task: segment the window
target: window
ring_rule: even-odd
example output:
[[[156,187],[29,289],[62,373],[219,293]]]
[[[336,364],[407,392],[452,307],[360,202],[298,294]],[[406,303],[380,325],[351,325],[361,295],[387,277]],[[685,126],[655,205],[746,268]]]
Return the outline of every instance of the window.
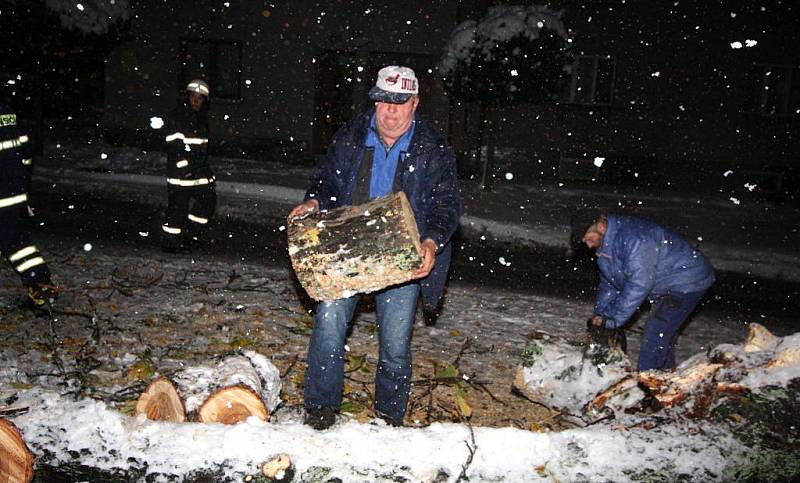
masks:
[[[613,102],[613,93],[615,78],[615,61],[613,57],[607,56],[578,56],[572,67],[571,80],[566,98],[567,102],[580,104],[609,105]]]
[[[241,44],[237,41],[185,39],[182,42],[181,57],[181,87],[185,86],[189,81],[195,78],[202,78],[210,84],[211,94],[215,99],[241,100]]]
[[[762,64],[756,66],[756,101],[755,110],[757,114],[770,117],[776,117],[797,115],[800,111],[800,69],[795,65],[766,65]]]

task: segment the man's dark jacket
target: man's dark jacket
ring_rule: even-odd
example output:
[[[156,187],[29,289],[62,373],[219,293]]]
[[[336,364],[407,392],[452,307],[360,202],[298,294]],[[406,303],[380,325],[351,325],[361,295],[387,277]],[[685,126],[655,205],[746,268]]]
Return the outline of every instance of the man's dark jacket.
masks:
[[[9,106],[0,101],[0,142],[5,143],[0,152],[0,161],[2,167],[0,173],[0,198],[6,198],[26,193],[26,171],[22,159],[32,157],[31,148],[33,143],[28,138],[17,123],[16,115]],[[23,202],[20,207],[27,206]]]
[[[622,327],[647,297],[657,298],[668,293],[690,293],[703,291],[709,288],[715,280],[714,271],[707,258],[682,237],[648,220],[626,216],[608,215],[607,228],[601,247],[597,251],[597,260],[601,275],[601,279],[594,313],[604,317],[606,328]]]
[[[461,204],[456,177],[456,164],[453,152],[441,137],[428,123],[417,119],[407,155],[398,162],[400,185],[407,197],[414,213],[421,240],[430,238],[438,246],[435,265],[429,276],[420,281],[422,296],[426,307],[435,309],[443,293],[452,253],[451,237],[457,228],[461,210]],[[361,115],[337,131],[325,157],[317,167],[312,177],[305,199],[316,198],[322,211],[352,204],[360,168],[368,149],[364,144],[374,110]]]

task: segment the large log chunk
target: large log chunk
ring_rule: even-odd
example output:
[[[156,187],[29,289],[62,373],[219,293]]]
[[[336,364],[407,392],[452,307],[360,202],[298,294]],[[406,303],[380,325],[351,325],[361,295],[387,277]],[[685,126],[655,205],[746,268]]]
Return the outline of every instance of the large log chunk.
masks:
[[[262,355],[252,351],[244,351],[242,355],[227,357],[215,366],[196,366],[188,368],[175,375],[173,379],[185,396],[185,409],[200,422],[222,422],[226,424],[232,424],[242,421],[251,415],[263,420],[268,420],[270,411],[275,409],[280,402],[280,376],[277,368]]]
[[[14,424],[7,420],[0,418],[0,482],[7,483],[26,483],[31,481],[33,477],[33,456],[24,441],[21,434]]]
[[[298,279],[312,299],[329,301],[348,297],[358,293],[368,293],[396,284],[412,280],[412,271],[422,264],[419,235],[413,213],[404,193],[400,192],[361,205],[344,207],[296,218],[289,223],[288,230],[289,254]]]
[[[186,419],[184,406],[173,383],[167,379],[162,377],[151,382],[146,389],[140,396],[135,407],[134,415],[144,414],[148,419],[175,422],[184,422]]]

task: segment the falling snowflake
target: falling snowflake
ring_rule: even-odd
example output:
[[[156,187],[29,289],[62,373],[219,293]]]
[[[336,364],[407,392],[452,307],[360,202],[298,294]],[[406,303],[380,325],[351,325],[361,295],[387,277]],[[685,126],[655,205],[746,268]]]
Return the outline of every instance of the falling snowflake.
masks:
[[[605,160],[605,158],[603,157],[595,157],[593,163],[598,168],[602,166]]]
[[[160,129],[164,126],[164,122],[162,118],[158,117],[151,117],[150,120],[150,127],[153,129]]]
[[[741,42],[737,41],[733,42],[730,45],[732,49],[741,49],[743,46]]]
[[[91,243],[85,243],[83,247],[83,250],[87,252],[91,251],[92,249],[93,248]]]
[[[731,196],[730,201],[736,205],[739,205],[741,203],[740,200],[734,197],[732,197]]]
[[[513,173],[509,172],[506,172],[505,175],[505,179],[508,180],[512,180],[514,176]]]
[[[729,176],[729,175],[733,174],[733,171],[732,170],[728,170],[724,172],[723,175],[725,177]]]

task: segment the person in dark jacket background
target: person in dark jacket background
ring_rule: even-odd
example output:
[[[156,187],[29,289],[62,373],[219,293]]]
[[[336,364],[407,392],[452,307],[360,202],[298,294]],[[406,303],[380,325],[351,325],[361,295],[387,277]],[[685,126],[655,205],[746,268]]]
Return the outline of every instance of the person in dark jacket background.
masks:
[[[423,263],[415,272],[417,281],[390,287],[376,293],[375,298],[379,328],[379,354],[374,405],[376,414],[392,425],[402,425],[409,395],[412,366],[410,343],[418,297],[421,291],[425,306],[436,307],[443,293],[451,254],[450,240],[458,225],[461,203],[456,182],[456,164],[453,152],[431,126],[417,117],[415,113],[419,102],[417,77],[411,68],[389,65],[379,71],[376,84],[368,94],[375,103],[375,109],[356,118],[335,134],[326,156],[316,168],[303,202],[290,211],[288,220],[311,212],[358,204],[402,190],[409,200],[416,219],[422,247]],[[306,423],[317,429],[325,429],[333,424],[342,398],[346,330],[361,296],[318,303],[308,353],[304,397]]]
[[[31,243],[23,219],[28,215],[27,168],[32,159],[30,138],[19,127],[16,113],[7,105],[0,103],[0,251],[19,274],[23,284],[27,290],[28,297],[36,308],[48,308],[57,295],[52,285],[50,270],[43,256],[36,246]]]
[[[648,220],[627,216],[607,214],[597,211],[584,216],[584,221],[573,221],[573,229],[587,247],[596,250],[597,262],[600,272],[600,279],[594,312],[590,320],[591,325],[609,330],[622,329],[646,299],[653,301],[653,309],[646,323],[639,353],[638,371],[675,368],[675,346],[680,328],[715,280],[714,270],[707,258],[682,237]]]
[[[166,137],[167,147],[167,173],[168,205],[162,227],[164,233],[162,245],[163,250],[170,253],[187,252],[190,245],[198,240],[202,227],[208,223],[216,207],[215,179],[208,162],[208,142],[209,130],[208,109],[209,85],[201,80],[192,80],[186,87],[186,95],[173,111],[169,121],[169,133]]]

